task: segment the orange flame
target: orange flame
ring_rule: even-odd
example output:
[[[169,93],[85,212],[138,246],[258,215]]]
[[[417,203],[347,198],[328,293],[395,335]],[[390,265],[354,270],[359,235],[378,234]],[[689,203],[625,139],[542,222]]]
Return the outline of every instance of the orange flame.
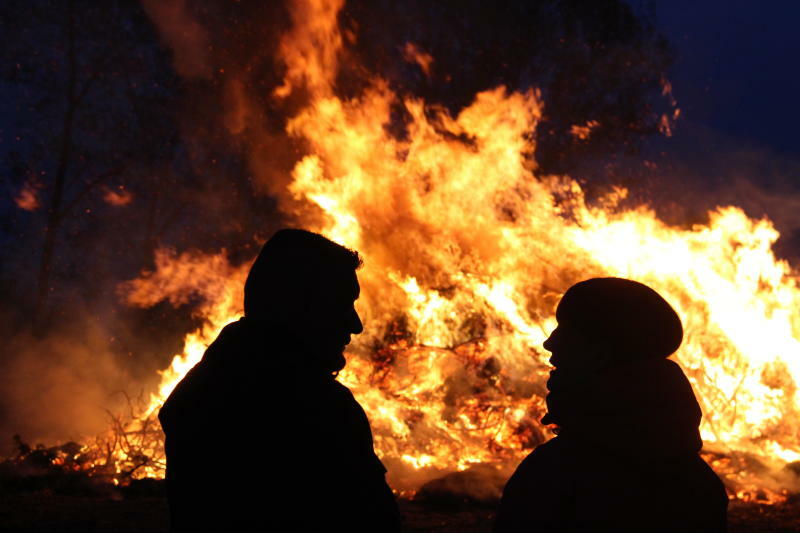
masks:
[[[294,213],[300,223],[363,254],[361,314],[367,331],[353,343],[340,380],[351,388],[370,416],[377,450],[389,468],[391,483],[400,491],[412,492],[427,478],[482,462],[513,466],[534,445],[551,435],[541,423],[548,354],[540,346],[555,325],[554,306],[565,289],[579,279],[608,275],[632,278],[652,286],[674,306],[685,325],[685,341],[674,357],[689,376],[704,410],[702,430],[707,460],[726,478],[733,494],[741,498],[776,502],[795,480],[780,470],[786,463],[800,460],[800,405],[796,383],[800,377],[800,293],[797,274],[770,249],[779,235],[769,220],[751,220],[737,207],[722,207],[710,213],[708,223],[687,228],[668,227],[647,207],[620,209],[626,190],[616,189],[596,203],[588,203],[579,184],[568,177],[539,175],[532,155],[536,144],[531,138],[543,106],[535,92],[519,93],[500,87],[479,93],[456,117],[413,98],[402,100],[379,78],[359,99],[341,100],[331,90],[341,38],[335,20],[342,1],[304,0],[294,4],[295,29],[285,36],[281,47],[288,69],[284,85],[274,93],[280,98],[303,86],[310,93],[308,105],[288,123],[287,133],[304,141],[309,151],[294,167],[285,205],[315,205],[318,214]],[[205,326],[187,337],[185,350],[162,375],[162,383],[146,413],[152,414],[223,326],[241,313],[241,290],[246,269],[232,268],[223,257],[161,252],[157,257],[157,270],[126,286],[129,300],[140,305],[200,293]],[[407,138],[397,139],[387,133],[391,106],[400,103],[410,115]],[[751,468],[756,456],[763,469]]]
[[[406,61],[410,63],[416,63],[427,77],[431,75],[431,67],[435,59],[429,54],[423,51],[414,43],[409,42],[405,44],[403,51],[403,56]]]

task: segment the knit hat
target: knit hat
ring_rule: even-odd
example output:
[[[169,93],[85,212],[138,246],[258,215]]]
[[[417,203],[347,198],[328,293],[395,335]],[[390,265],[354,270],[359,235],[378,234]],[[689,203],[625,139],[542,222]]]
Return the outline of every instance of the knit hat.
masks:
[[[569,324],[601,346],[609,353],[623,360],[636,360],[650,358],[665,358],[675,352],[682,342],[683,331],[680,319],[671,306],[654,290],[641,283],[626,279],[609,277],[589,279],[578,283],[569,288],[560,301],[556,313],[559,324]]]

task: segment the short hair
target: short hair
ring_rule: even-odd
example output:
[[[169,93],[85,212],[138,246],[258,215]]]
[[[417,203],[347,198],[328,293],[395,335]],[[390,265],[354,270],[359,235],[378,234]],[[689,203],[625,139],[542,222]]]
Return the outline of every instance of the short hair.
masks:
[[[244,315],[257,315],[268,313],[273,306],[281,307],[290,299],[295,299],[317,288],[319,282],[357,270],[363,263],[358,253],[334,242],[319,234],[300,229],[286,228],[278,231],[265,243],[250,270],[244,286]]]

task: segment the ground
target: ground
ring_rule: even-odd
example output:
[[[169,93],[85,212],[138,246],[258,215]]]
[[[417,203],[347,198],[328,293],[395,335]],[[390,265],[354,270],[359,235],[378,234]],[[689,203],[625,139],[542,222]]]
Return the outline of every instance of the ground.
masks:
[[[0,531],[11,533],[34,532],[129,533],[138,532],[167,533],[167,506],[164,497],[111,495],[103,496],[63,496],[42,491],[37,493],[7,494],[0,498]],[[492,511],[489,507],[441,507],[405,500],[400,501],[406,532],[467,533],[487,533],[491,531]],[[800,502],[776,506],[733,503],[729,514],[729,533],[781,533],[800,532]]]

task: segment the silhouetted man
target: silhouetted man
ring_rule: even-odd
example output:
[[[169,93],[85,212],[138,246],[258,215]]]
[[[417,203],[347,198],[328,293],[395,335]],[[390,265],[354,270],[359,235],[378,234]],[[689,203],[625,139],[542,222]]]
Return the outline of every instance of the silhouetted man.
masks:
[[[317,234],[287,228],[276,233],[264,246],[251,269],[245,285],[245,317],[225,327],[197,365],[183,378],[158,414],[166,434],[167,482],[172,531],[314,531],[395,532],[401,528],[395,499],[384,479],[385,469],[373,451],[372,436],[367,417],[348,389],[337,382],[334,375],[345,366],[343,351],[352,336],[363,331],[354,303],[360,292],[356,271],[361,263],[359,255]]]
[[[552,371],[548,382],[547,413],[541,422],[558,426],[558,436],[535,449],[518,467],[505,488],[495,524],[494,533],[530,532],[601,531],[723,532],[726,528],[727,495],[721,481],[698,454],[702,445],[698,429],[702,414],[690,385],[679,366],[666,358],[680,346],[683,332],[677,313],[655,291],[637,282],[616,278],[595,278],[573,285],[564,295],[556,311],[558,325],[543,345],[551,354]]]

